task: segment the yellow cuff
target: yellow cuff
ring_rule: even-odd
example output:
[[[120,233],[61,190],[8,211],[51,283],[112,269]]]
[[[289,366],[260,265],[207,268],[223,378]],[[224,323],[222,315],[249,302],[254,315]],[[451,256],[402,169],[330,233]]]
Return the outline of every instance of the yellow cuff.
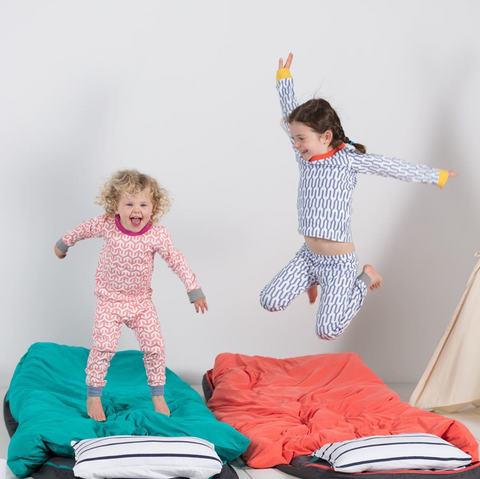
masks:
[[[282,68],[277,70],[276,81],[278,82],[283,79],[288,78],[292,78],[290,71],[288,68]]]
[[[438,186],[441,188],[443,188],[447,182],[447,181],[449,177],[449,172],[445,170],[439,170],[439,179],[437,185]]]

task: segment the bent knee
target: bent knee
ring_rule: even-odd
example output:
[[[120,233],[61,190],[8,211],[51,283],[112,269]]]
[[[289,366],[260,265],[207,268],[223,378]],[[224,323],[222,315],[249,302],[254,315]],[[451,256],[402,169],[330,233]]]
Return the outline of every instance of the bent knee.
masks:
[[[330,333],[319,332],[317,329],[317,337],[322,340],[331,341],[337,339],[340,335],[341,333],[337,334],[339,335],[328,334]]]
[[[140,345],[140,349],[143,354],[144,354],[144,358],[152,358],[165,355],[164,354],[164,347],[163,342],[157,341],[159,342],[153,342],[148,344]]]
[[[339,325],[318,323],[316,327],[316,333],[318,338],[320,339],[329,341],[337,339],[343,332],[345,328]]]
[[[270,312],[283,311],[286,307],[287,306],[283,306],[279,301],[278,298],[275,298],[270,294],[264,290],[260,293],[260,303],[262,307],[266,310]]]

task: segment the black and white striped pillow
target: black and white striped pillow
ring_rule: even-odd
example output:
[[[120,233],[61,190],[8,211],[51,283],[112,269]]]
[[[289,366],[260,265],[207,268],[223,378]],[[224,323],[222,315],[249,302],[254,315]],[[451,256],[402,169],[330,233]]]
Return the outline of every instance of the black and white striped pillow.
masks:
[[[472,458],[460,449],[435,435],[420,434],[402,434],[386,436],[374,436],[327,444],[315,451],[312,455],[329,462],[336,471],[349,473],[417,469],[427,470],[431,469],[440,470],[450,470],[469,465]]]
[[[205,440],[194,437],[119,436],[72,441],[71,445],[75,451],[75,461],[74,472],[75,476],[86,479],[119,478],[124,477],[167,479],[182,477],[194,479],[206,479],[220,472],[222,468],[222,462],[216,453],[213,444]]]

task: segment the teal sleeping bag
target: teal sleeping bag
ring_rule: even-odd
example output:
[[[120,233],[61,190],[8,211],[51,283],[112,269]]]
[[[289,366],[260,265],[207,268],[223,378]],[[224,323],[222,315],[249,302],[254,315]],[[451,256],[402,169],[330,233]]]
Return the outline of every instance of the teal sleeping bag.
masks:
[[[198,393],[171,371],[167,369],[166,375],[165,398],[171,412],[171,417],[155,413],[140,351],[120,351],[112,359],[107,378],[108,382],[103,392],[102,402],[107,418],[106,422],[98,422],[88,417],[85,404],[86,398],[85,371],[89,350],[84,348],[67,346],[50,343],[37,343],[32,345],[17,366],[6,397],[13,417],[19,424],[10,442],[8,453],[8,464],[13,473],[22,479],[39,468],[52,456],[74,457],[71,440],[118,435],[193,436],[210,441],[223,461],[231,461],[243,453],[248,446],[249,440],[230,426],[217,420],[204,404]]]

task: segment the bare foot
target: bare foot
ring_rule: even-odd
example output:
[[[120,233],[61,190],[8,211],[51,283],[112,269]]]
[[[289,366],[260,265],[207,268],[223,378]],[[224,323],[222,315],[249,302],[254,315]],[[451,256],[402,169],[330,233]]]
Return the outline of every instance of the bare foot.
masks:
[[[106,417],[103,408],[100,397],[87,397],[87,412],[90,417],[97,421],[105,421]]]
[[[152,398],[154,405],[155,411],[163,414],[167,416],[170,416],[170,411],[163,396],[152,396]]]
[[[311,304],[315,303],[316,299],[318,295],[318,288],[315,284],[315,286],[313,286],[307,290],[307,294],[309,299],[309,303]]]
[[[372,290],[379,289],[382,285],[382,278],[376,271],[372,266],[368,264],[364,266],[363,271],[364,272],[368,275],[371,281],[370,288]]]

